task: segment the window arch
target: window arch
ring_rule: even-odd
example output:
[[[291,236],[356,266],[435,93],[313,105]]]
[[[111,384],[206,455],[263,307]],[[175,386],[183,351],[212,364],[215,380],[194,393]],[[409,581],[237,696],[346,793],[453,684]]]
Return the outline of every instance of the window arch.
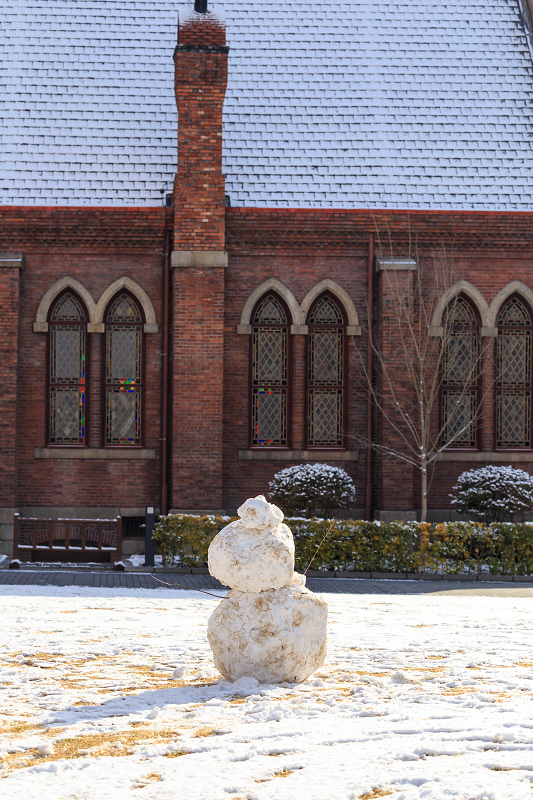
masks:
[[[479,323],[477,315],[469,301],[463,296],[458,296],[448,308],[444,320],[442,367],[442,384],[441,425],[443,441],[455,448],[475,448],[477,444],[477,424],[479,397]]]
[[[270,292],[258,301],[252,314],[252,329],[250,359],[251,368],[251,403],[250,446],[255,447],[289,447],[290,369],[290,360],[289,313],[283,301],[275,293]]]
[[[106,308],[105,317],[105,357],[103,365],[104,411],[104,446],[142,446],[143,436],[144,353],[143,331],[144,317],[139,303],[130,292],[123,290],[113,297]]]
[[[48,315],[48,373],[47,377],[48,421],[48,441],[50,445],[85,446],[87,437],[86,423],[87,415],[86,379],[88,362],[87,355],[87,310],[80,298],[73,291],[67,290],[57,297],[51,306]]]
[[[310,309],[307,320],[308,327],[307,346],[307,447],[342,447],[344,443],[346,405],[345,401],[346,373],[346,324],[344,312],[336,298],[332,294],[326,293],[317,298]]]
[[[500,311],[497,320],[498,332],[496,362],[495,414],[496,418],[496,446],[500,448],[531,448],[531,411],[532,377],[531,361],[532,347],[532,322],[530,310],[522,299],[513,294]]]

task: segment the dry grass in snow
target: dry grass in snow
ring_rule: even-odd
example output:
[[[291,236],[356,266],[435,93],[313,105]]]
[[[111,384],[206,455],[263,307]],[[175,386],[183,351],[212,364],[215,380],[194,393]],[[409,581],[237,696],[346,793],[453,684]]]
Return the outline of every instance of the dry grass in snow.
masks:
[[[531,654],[532,600],[490,597],[330,595],[330,634],[329,663],[303,684],[261,685],[247,678],[232,684],[221,679],[213,666],[205,636],[207,619],[217,601],[192,592],[1,586],[2,622],[0,633],[0,797],[4,800],[115,800],[143,798],[154,800],[336,800],[451,800],[533,800],[533,679]]]

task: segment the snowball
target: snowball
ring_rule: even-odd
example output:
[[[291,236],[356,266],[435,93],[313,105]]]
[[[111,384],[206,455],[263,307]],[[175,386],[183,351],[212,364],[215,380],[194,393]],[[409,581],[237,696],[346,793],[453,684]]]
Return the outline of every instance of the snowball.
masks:
[[[40,755],[45,756],[49,756],[53,755],[54,749],[51,743],[43,743],[45,744],[41,744],[38,748]]]
[[[251,677],[262,683],[287,682],[301,682],[323,664],[326,656],[327,628],[327,603],[299,584],[293,584],[276,590],[271,589],[257,593],[232,590],[221,602],[209,618],[207,635],[213,653],[215,665],[224,677],[234,681]]]
[[[293,576],[294,554],[294,541],[290,529],[282,522],[283,514],[277,507],[267,502],[263,496],[259,496],[244,503],[238,510],[241,519],[230,524],[220,531],[211,544],[208,553],[208,565],[211,575],[232,588],[245,592],[258,592],[268,589],[276,589],[290,584]]]
[[[278,507],[273,504],[268,503],[263,495],[260,495],[255,498],[249,499],[238,508],[237,515],[250,527],[258,530],[263,528],[275,526],[282,522],[284,517],[283,513]]]
[[[177,679],[182,678],[187,674],[188,670],[187,666],[180,666],[174,670],[172,674],[172,678]]]

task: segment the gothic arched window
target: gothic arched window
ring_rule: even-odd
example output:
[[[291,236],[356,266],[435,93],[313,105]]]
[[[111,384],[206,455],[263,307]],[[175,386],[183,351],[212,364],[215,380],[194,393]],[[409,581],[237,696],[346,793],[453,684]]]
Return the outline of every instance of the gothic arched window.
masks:
[[[478,385],[479,375],[479,324],[474,310],[464,297],[459,296],[451,305],[445,317],[442,365],[442,388],[441,421],[443,442],[449,442],[451,447],[460,448],[475,448],[477,444],[477,422],[479,397]]]
[[[308,317],[307,358],[307,446],[312,447],[340,447],[344,446],[345,414],[346,359],[345,352],[346,342],[344,314],[337,300],[328,293],[318,298],[311,308]]]
[[[143,326],[144,320],[142,311],[136,299],[126,291],[122,291],[112,299],[107,308],[105,319],[106,340],[104,365],[105,421],[104,419],[105,446],[141,446],[143,437],[143,425],[142,418],[144,381],[143,376]]]
[[[250,443],[252,447],[288,447],[289,441],[288,429],[290,344],[289,329],[289,314],[284,304],[274,293],[269,293],[258,302],[252,315],[251,358],[251,420]]]
[[[48,442],[52,445],[84,446],[86,442],[86,421],[87,417],[86,388],[87,362],[87,312],[81,300],[70,290],[59,296],[52,305],[48,317],[49,328],[48,391]]]
[[[500,311],[497,321],[498,330],[496,368],[496,391],[495,404],[496,426],[496,446],[502,448],[531,448],[531,409],[532,375],[531,363],[532,349],[532,323],[530,311],[519,297],[513,296],[506,303]]]

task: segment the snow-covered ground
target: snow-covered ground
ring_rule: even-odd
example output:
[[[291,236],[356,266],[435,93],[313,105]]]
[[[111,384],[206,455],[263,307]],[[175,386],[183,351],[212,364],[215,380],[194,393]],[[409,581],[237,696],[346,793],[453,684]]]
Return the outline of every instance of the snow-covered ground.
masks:
[[[0,586],[0,797],[5,800],[133,800],[137,797],[164,800],[367,800],[389,796],[394,800],[533,800],[533,707],[532,600],[511,598],[439,596],[330,595],[329,664],[301,685],[259,685],[250,678],[232,684],[217,677],[205,636],[207,619],[218,600],[195,592]]]

